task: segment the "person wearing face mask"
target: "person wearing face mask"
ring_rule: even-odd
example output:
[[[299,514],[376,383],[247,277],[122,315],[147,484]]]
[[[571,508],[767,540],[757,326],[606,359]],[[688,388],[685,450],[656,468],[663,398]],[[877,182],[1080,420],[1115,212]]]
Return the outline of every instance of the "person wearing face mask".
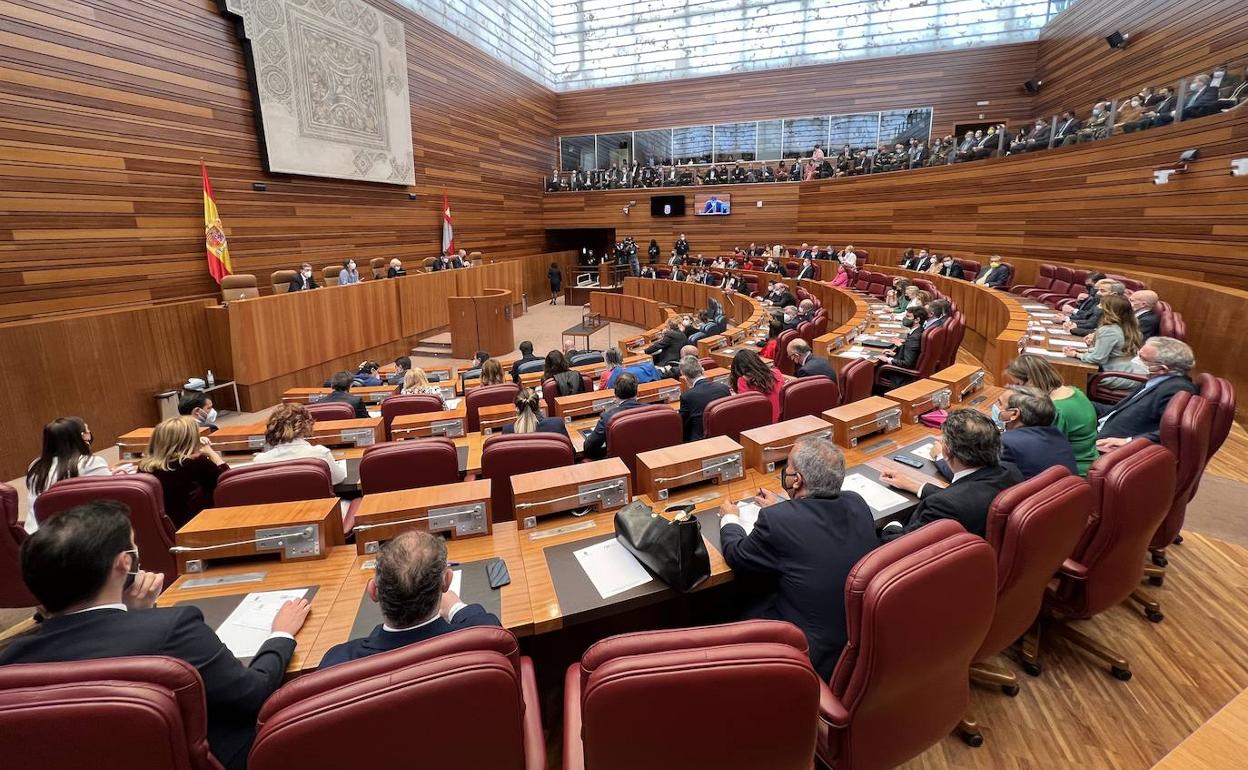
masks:
[[[743,522],[736,502],[725,499],[719,510],[722,551],[725,561],[737,573],[766,577],[769,591],[741,611],[741,619],[765,618],[791,621],[806,634],[811,662],[822,678],[829,678],[846,642],[845,581],[855,564],[878,545],[872,512],[859,494],[841,490],[846,468],[843,454],[830,439],[813,436],[797,440],[780,475],[784,496],[761,488],[753,498],[761,509],[752,528]]]
[[[1197,395],[1198,389],[1189,376],[1195,363],[1193,351],[1186,343],[1169,337],[1157,336],[1147,340],[1136,356],[1137,363],[1147,372],[1148,381],[1138,386],[1117,404],[1109,405],[1093,403],[1099,416],[1097,449],[1106,452],[1128,443],[1134,438],[1143,437],[1155,443],[1160,442],[1160,422],[1170,399],[1181,390]]]
[[[944,255],[941,259],[939,274],[946,277],[960,279],[965,279],[965,274],[962,265],[953,259],[952,255]]]
[[[343,267],[340,271],[338,277],[338,285],[348,285],[360,283],[361,279],[354,259],[348,259],[343,262]]]
[[[978,275],[974,282],[975,284],[989,287],[995,289],[1004,288],[1009,279],[1009,269],[1002,263],[1000,255],[992,255],[990,258],[989,267]]]
[[[916,367],[922,351],[922,340],[924,325],[929,318],[928,311],[921,304],[907,309],[901,323],[909,329],[907,336],[891,355],[882,355],[879,360],[883,363],[905,369],[912,369]],[[892,371],[881,374],[881,386],[887,391],[906,384],[913,379],[907,375]]]
[[[136,656],[165,656],[182,660],[196,668],[202,681],[209,751],[228,770],[243,770],[255,733],[257,716],[266,699],[281,685],[296,646],[295,635],[302,627],[312,606],[305,598],[286,602],[273,618],[270,634],[246,666],[234,655],[205,622],[201,610],[190,604],[155,608],[166,576],[142,570],[127,507],[115,501],[96,501],[61,512],[22,544],[20,554],[23,581],[39,602],[44,619],[35,632],[15,639],[0,653],[0,665],[79,661]]]
[[[111,474],[108,463],[103,457],[93,454],[91,448],[93,437],[89,427],[81,417],[59,417],[43,427],[41,456],[30,463],[25,479],[29,509],[24,524],[26,532],[33,533],[38,527],[35,512],[37,497],[60,480],[80,476],[106,476]]]
[[[152,474],[160,481],[163,493],[165,512],[176,527],[180,528],[189,522],[204,509],[213,507],[213,497],[220,475],[229,468],[208,438],[199,436],[199,426],[193,417],[182,416],[165,420],[155,427],[147,447],[137,465],[139,472]]]
[[[1123,102],[1119,107],[1116,115],[1114,129],[1114,134],[1124,133],[1126,125],[1138,121],[1141,117],[1144,111],[1144,106],[1142,98],[1137,94],[1130,99]]]
[[[201,428],[206,428],[211,434],[219,429],[216,423],[218,413],[214,406],[211,398],[207,397],[204,393],[196,391],[189,391],[179,400],[178,411],[180,415],[193,417]]]
[[[1056,408],[1048,395],[1038,389],[1019,385],[1008,385],[991,408],[991,419],[1001,432],[1001,461],[1018,469],[1025,481],[1056,465],[1064,467],[1073,475],[1078,475],[1078,468],[1073,448],[1063,431],[1055,426]]]
[[[312,266],[306,262],[301,264],[299,271],[291,278],[288,288],[288,292],[295,292],[315,289],[319,287],[314,279]]]
[[[1097,288],[1098,282],[1105,279],[1105,274],[1100,272],[1089,272],[1085,279],[1085,292],[1077,300],[1078,304],[1072,312],[1062,318],[1062,324],[1068,330],[1078,325],[1086,325],[1090,323],[1095,327],[1095,319],[1099,319],[1099,298]]]

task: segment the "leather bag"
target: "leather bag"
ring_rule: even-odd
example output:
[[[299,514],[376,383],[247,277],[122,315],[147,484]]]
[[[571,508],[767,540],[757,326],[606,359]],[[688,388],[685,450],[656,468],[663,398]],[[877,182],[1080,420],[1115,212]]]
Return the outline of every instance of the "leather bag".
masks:
[[[643,503],[635,501],[616,512],[615,527],[617,536],[624,545],[648,570],[677,591],[688,592],[710,576],[710,562],[698,519],[690,514],[681,514],[673,521],[659,514]]]

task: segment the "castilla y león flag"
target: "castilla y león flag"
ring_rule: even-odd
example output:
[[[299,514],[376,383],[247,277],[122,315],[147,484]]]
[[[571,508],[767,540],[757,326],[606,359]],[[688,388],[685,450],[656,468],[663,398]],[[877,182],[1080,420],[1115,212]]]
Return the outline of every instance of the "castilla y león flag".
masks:
[[[201,160],[203,192],[206,250],[209,273],[219,285],[223,277],[231,275],[232,269],[226,237],[222,226],[205,163]]]
[[[446,254],[452,254],[454,250],[452,215],[445,190],[443,194],[442,217],[442,251]]]

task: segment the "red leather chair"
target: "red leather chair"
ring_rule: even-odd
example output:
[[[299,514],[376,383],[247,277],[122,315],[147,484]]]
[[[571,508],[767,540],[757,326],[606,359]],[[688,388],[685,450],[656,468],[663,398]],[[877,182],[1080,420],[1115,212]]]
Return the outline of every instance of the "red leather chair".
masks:
[[[355,410],[351,405],[344,402],[317,402],[304,405],[305,409],[315,421],[326,421],[355,419]]]
[[[988,512],[986,539],[995,551],[997,560],[996,608],[991,626],[975,657],[970,672],[972,681],[998,685],[1011,698],[1019,693],[1017,676],[1007,669],[991,666],[985,661],[1007,649],[1031,627],[1038,616],[1047,585],[1073,550],[1086,527],[1094,502],[1090,485],[1082,478],[1071,475],[1064,467],[1054,466],[1029,480],[1002,491],[994,500]],[[971,745],[982,745],[982,736],[973,722],[965,719],[958,730]]]
[[[820,760],[837,770],[893,767],[919,754],[952,731],[963,717],[969,700],[968,669],[989,628],[995,608],[995,553],[984,539],[968,533],[954,520],[943,518],[894,540],[864,556],[848,575],[845,591],[848,640],[821,700]]]
[[[814,319],[814,328],[812,336],[816,338],[827,333],[828,329],[828,314],[826,310],[822,308],[816,312]]]
[[[867,292],[870,288],[870,277],[871,273],[869,271],[859,270],[856,274],[852,287],[852,288],[861,292]]]
[[[703,357],[698,360],[704,371],[712,369],[718,366],[714,358],[710,357]]]
[[[891,281],[887,275],[876,273],[871,273],[871,281],[867,291],[871,295],[879,299],[883,299],[891,285]]]
[[[794,340],[799,338],[798,332],[794,329],[786,329],[777,336],[777,343],[775,357],[775,365],[783,374],[790,375],[794,375],[794,365],[792,360],[787,353],[789,343]]]
[[[305,500],[316,500],[334,497],[329,468],[320,459],[297,459],[273,463],[252,464],[233,468],[221,474],[214,496],[214,506],[219,507],[257,505]],[[343,537],[351,530],[348,526],[354,522],[343,519],[341,533]],[[343,542],[333,533],[328,533],[336,544]]]
[[[398,395],[389,397],[381,403],[381,413],[386,441],[392,441],[391,427],[392,421],[399,415],[426,413],[442,411],[442,400],[436,396],[428,394]]]
[[[413,440],[383,443],[366,448],[360,460],[359,471],[361,490],[365,495],[384,492],[455,483],[460,480],[457,450],[453,441],[445,437],[429,437]]]
[[[1059,302],[1070,297],[1072,286],[1083,291],[1084,284],[1082,280],[1077,281],[1071,268],[1058,265],[1054,267],[1054,276],[1048,292],[1038,292],[1028,295],[1037,300],[1052,307],[1056,307]]]
[[[555,405],[555,399],[559,397],[558,386],[557,382],[553,378],[547,380],[542,383],[542,392],[546,403],[547,415],[554,415]],[[594,383],[592,378],[589,374],[581,373],[582,383],[582,388],[581,392],[591,392],[594,388]]]
[[[815,324],[811,321],[800,322],[796,329],[798,337],[813,345],[813,341],[815,336]]]
[[[1035,284],[1029,285],[1017,285],[1011,288],[1011,292],[1025,297],[1031,297],[1050,293],[1052,285],[1056,275],[1056,270],[1053,264],[1041,264],[1038,271],[1038,277]]]
[[[25,586],[21,572],[20,559],[20,546],[28,536],[22,524],[17,521],[18,499],[16,490],[8,484],[0,483],[0,608],[24,608],[37,606],[38,602]]]
[[[1211,404],[1214,409],[1213,427],[1210,436],[1206,462],[1206,466],[1228,437],[1232,426],[1237,405],[1237,400],[1234,386],[1227,380],[1208,373],[1203,373],[1196,378],[1196,383],[1199,389],[1199,395]]]
[[[636,454],[655,449],[679,445],[683,440],[683,425],[678,412],[664,405],[651,405],[643,407],[636,407],[615,413],[606,426],[607,455],[622,458],[636,480]]]
[[[947,368],[957,363],[957,354],[965,335],[965,318],[963,314],[955,311],[943,325],[946,330],[944,348],[944,353],[937,369]]]
[[[1112,675],[1123,681],[1131,678],[1129,663],[1115,652],[1068,626],[1070,621],[1089,619],[1131,597],[1144,575],[1144,564],[1140,556],[1165,516],[1174,496],[1176,476],[1174,455],[1164,447],[1142,438],[1099,457],[1089,469],[1088,478],[1095,502],[1094,513],[1073,554],[1063,564],[1055,582],[1047,588],[1040,620],[1022,644],[1023,669],[1033,676],[1040,674],[1041,631],[1050,630],[1110,665]]]
[[[636,770],[640,768],[715,768],[719,770],[810,770],[814,760],[820,681],[809,662],[805,637],[794,625],[778,621],[758,620],[715,626],[634,633],[609,638],[592,645],[565,676],[564,732],[564,770]],[[652,719],[655,705],[661,703],[680,714],[681,740],[664,730],[638,730],[638,725]]]
[[[493,523],[516,520],[511,480],[514,475],[573,465],[575,461],[575,452],[569,437],[554,433],[533,433],[529,434],[499,434],[488,437],[483,445],[481,478],[491,480],[491,514]]]
[[[939,369],[942,360],[945,355],[945,338],[948,330],[943,326],[934,326],[922,331],[920,355],[914,369],[907,369],[889,364],[882,364],[875,371],[875,382],[880,385],[886,385],[884,375],[888,373],[900,373],[913,380],[927,377]]]
[[[772,420],[771,401],[766,395],[751,390],[717,399],[709,403],[705,408],[703,417],[705,438],[724,435],[735,441],[740,441],[740,432],[770,424]]]
[[[821,376],[813,376],[786,381],[780,388],[780,421],[789,420],[808,415],[819,415],[824,411],[840,405],[841,394],[838,384],[829,378]]]
[[[1177,312],[1172,311],[1169,313],[1164,313],[1160,316],[1159,323],[1159,332],[1161,336],[1165,336],[1180,340],[1185,342],[1187,335],[1187,331],[1185,322],[1181,314]]]
[[[134,766],[149,770],[223,770],[208,748],[205,698],[201,677],[191,664],[169,657],[143,656],[71,662],[8,665],[0,668],[0,756],[9,757],[13,766],[33,770],[81,770],[86,768]]]
[[[520,389],[518,385],[511,383],[476,387],[468,391],[464,400],[467,422],[467,432],[480,432],[479,409],[484,406],[507,404],[513,404]]]
[[[1167,566],[1166,549],[1178,537],[1185,519],[1186,507],[1194,494],[1208,459],[1208,449],[1214,425],[1214,406],[1201,397],[1181,390],[1171,398],[1161,419],[1160,430],[1161,443],[1177,460],[1175,488],[1166,514],[1148,545],[1153,563],[1159,567]]]
[[[875,374],[875,366],[873,362],[865,359],[856,359],[845,365],[839,373],[839,385],[841,393],[841,405],[852,403],[871,396]]]
[[[166,588],[178,573],[176,562],[169,549],[175,545],[175,527],[164,511],[162,487],[154,475],[138,473],[127,475],[96,477],[76,477],[64,479],[54,484],[38,496],[35,507],[36,520],[42,524],[57,514],[80,505],[101,500],[116,501],[128,507],[136,544],[145,569],[166,574]]]
[[[974,281],[982,269],[981,263],[974,260],[959,258],[955,258],[955,261],[959,263],[963,270],[963,279],[967,281]]]
[[[546,761],[536,680],[531,659],[521,656],[516,638],[503,628],[481,626],[455,631],[418,644],[340,664],[299,678],[284,685],[265,702],[258,718],[258,732],[248,760],[248,770],[286,770],[293,767],[320,770],[361,767],[489,768],[493,770],[544,770]],[[367,736],[366,747],[349,736]]]
[[[1105,387],[1102,383],[1107,379],[1119,379],[1142,383],[1147,381],[1147,375],[1125,372],[1099,372],[1090,377],[1087,386],[1087,394],[1090,400],[1106,404],[1116,404],[1131,393],[1132,389],[1114,389]]]

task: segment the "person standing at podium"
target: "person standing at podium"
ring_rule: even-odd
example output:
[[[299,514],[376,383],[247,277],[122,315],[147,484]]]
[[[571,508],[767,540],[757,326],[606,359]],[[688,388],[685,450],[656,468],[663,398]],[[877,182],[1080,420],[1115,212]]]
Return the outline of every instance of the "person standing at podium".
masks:
[[[291,293],[301,291],[310,290],[318,288],[318,284],[314,281],[312,266],[306,262],[301,264],[299,271],[292,277],[289,283],[288,290]]]

